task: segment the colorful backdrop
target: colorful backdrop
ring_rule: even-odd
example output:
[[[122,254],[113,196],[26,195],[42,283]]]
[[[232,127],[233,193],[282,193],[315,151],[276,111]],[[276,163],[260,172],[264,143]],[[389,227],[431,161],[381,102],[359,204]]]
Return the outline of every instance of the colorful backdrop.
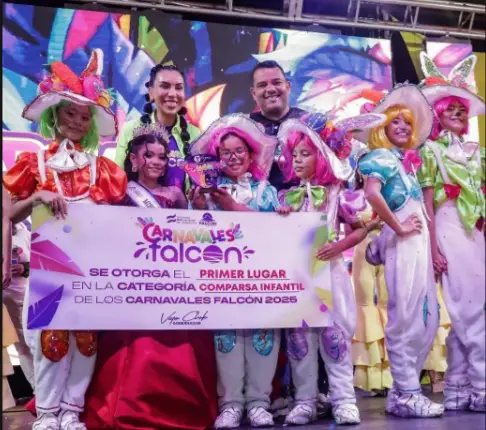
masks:
[[[18,152],[35,149],[46,143],[37,133],[37,125],[20,118],[23,107],[36,95],[37,85],[45,71],[44,65],[55,60],[63,60],[76,72],[81,72],[88,60],[91,49],[100,48],[105,52],[103,77],[106,86],[114,89],[116,94],[114,108],[121,123],[127,118],[138,117],[144,103],[145,84],[151,67],[158,62],[174,63],[186,73],[187,99],[190,120],[203,129],[221,115],[233,112],[250,112],[256,108],[249,92],[251,70],[260,60],[273,59],[281,63],[292,83],[291,103],[311,110],[332,111],[338,117],[359,113],[359,92],[364,88],[389,89],[392,85],[391,54],[389,41],[305,32],[220,24],[183,20],[179,16],[154,12],[147,16],[138,14],[127,15],[4,3],[3,40],[3,170],[11,166]],[[104,140],[99,152],[110,157],[114,155],[115,138]]]

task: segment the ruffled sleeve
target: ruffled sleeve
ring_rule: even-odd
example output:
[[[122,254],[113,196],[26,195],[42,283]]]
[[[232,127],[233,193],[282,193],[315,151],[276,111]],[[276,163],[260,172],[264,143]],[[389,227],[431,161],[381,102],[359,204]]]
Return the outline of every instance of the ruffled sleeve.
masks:
[[[31,196],[36,190],[39,184],[39,176],[37,154],[28,152],[25,152],[20,154],[14,166],[3,175],[3,183],[5,187],[9,192],[14,200],[23,200]]]
[[[339,197],[339,201],[338,214],[339,218],[346,224],[352,225],[361,221],[360,212],[366,209],[367,205],[363,190],[353,191],[349,190],[345,190],[340,193]]]
[[[90,196],[96,203],[103,204],[116,204],[122,201],[126,193],[127,185],[127,178],[125,173],[121,168],[108,158],[101,156],[97,158],[97,177],[96,184],[90,188]]]
[[[397,174],[399,170],[399,160],[389,150],[382,148],[371,151],[362,157],[358,163],[358,168],[362,175],[378,179],[384,184],[386,184],[388,180]]]
[[[422,188],[432,187],[436,184],[437,170],[438,166],[436,157],[431,148],[426,145],[423,145],[419,152],[419,154],[422,160],[422,164],[420,168],[417,172],[417,178],[419,183]]]
[[[258,210],[264,212],[272,212],[277,211],[275,210],[281,206],[278,200],[277,192],[276,188],[271,185],[267,183],[264,188],[259,199],[257,200]]]

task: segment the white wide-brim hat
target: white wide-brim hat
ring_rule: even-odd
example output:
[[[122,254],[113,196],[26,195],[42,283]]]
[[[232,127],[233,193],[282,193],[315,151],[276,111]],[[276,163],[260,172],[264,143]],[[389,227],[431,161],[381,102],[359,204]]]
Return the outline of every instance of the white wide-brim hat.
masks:
[[[263,127],[244,114],[236,113],[227,115],[213,122],[191,145],[190,152],[192,155],[205,154],[217,155],[217,148],[220,146],[222,138],[229,133],[233,132],[241,138],[244,139],[254,154],[254,162],[264,174],[268,177],[273,162],[278,141],[275,137],[270,136],[265,133]]]
[[[52,91],[38,96],[25,107],[21,117],[32,121],[39,122],[44,111],[50,107],[58,105],[60,102],[65,101],[84,106],[91,106],[95,108],[95,119],[100,136],[108,137],[117,135],[118,131],[117,122],[115,115],[111,110],[98,104],[94,101],[76,93],[65,91]]]
[[[298,119],[294,118],[285,121],[280,126],[277,137],[282,147],[284,147],[287,143],[288,137],[295,132],[301,133],[309,137],[314,145],[324,156],[328,161],[334,175],[337,180],[348,181],[354,172],[348,159],[343,160],[339,159],[331,149],[313,129]]]
[[[372,113],[384,114],[387,109],[393,106],[400,105],[407,107],[411,111],[415,121],[415,125],[417,132],[417,139],[416,146],[420,146],[429,136],[432,130],[434,116],[431,106],[418,86],[411,84],[401,84],[385,95],[377,104]],[[370,129],[354,132],[354,138],[366,144],[368,140]]]
[[[456,96],[468,100],[470,104],[468,117],[471,118],[485,114],[485,101],[479,96],[464,88],[458,86],[442,84],[426,86],[422,87],[422,91],[429,104],[433,107],[435,103],[444,98],[451,96]]]

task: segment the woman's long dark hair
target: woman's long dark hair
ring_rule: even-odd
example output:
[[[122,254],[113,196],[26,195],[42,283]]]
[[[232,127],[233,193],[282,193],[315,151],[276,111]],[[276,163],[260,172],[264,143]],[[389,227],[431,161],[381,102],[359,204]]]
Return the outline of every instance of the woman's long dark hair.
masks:
[[[188,123],[184,116],[187,112],[187,108],[183,107],[178,112],[181,129],[181,136],[184,147],[184,155],[188,155],[190,146],[190,135],[188,131]],[[145,83],[146,88],[152,88],[155,82],[155,79],[159,72],[166,70],[171,71],[177,71],[185,80],[185,75],[180,69],[173,65],[168,65],[156,64],[150,71],[149,81]],[[146,102],[143,108],[144,115],[141,118],[142,123],[149,124],[151,123],[151,115],[154,111],[153,104],[151,103],[149,94],[147,93],[145,97],[146,98]]]
[[[128,143],[127,152],[127,156],[124,162],[124,168],[128,181],[138,182],[139,172],[133,172],[133,167],[132,163],[130,159],[130,154],[137,154],[141,150],[148,151],[147,145],[155,143],[163,146],[167,152],[168,148],[167,143],[162,139],[154,135],[141,135],[133,139]],[[164,175],[158,178],[158,183],[163,185],[163,180],[167,170]]]

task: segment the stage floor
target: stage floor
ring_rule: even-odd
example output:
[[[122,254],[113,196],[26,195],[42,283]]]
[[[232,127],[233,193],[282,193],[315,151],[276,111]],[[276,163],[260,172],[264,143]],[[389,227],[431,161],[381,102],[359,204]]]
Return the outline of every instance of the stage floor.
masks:
[[[460,429],[475,430],[484,430],[486,427],[486,415],[474,413],[452,413],[448,412],[443,418],[437,419],[419,419],[407,420],[386,416],[384,412],[385,399],[381,398],[374,398],[360,397],[358,403],[361,413],[362,423],[354,428],[362,430],[413,430],[417,429],[424,430],[456,430]],[[1,428],[5,430],[30,430],[34,419],[30,414],[20,408],[15,409],[3,413],[3,420]],[[320,420],[308,426],[302,426],[298,428],[301,430],[326,430],[331,429],[336,430],[337,426],[332,420]],[[442,395],[435,395],[431,397],[438,401],[442,401]],[[243,426],[239,429],[248,430],[251,428]],[[274,426],[275,430],[283,426]]]

